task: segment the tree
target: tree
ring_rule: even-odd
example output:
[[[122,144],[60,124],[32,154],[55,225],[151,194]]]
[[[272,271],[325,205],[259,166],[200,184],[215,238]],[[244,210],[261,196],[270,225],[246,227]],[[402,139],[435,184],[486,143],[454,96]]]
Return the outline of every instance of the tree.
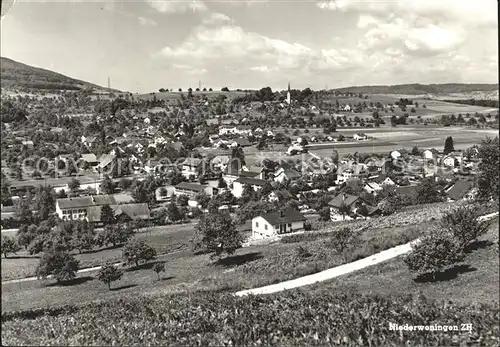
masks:
[[[179,210],[176,204],[175,203],[171,203],[168,205],[167,212],[167,216],[170,221],[175,222],[179,220],[181,220],[181,215]]]
[[[76,178],[72,178],[68,183],[68,187],[70,191],[74,193],[75,192],[80,188],[80,182]]]
[[[159,281],[160,279],[160,272],[165,272],[165,262],[158,262],[153,265],[153,270],[157,275]]]
[[[191,241],[195,250],[201,249],[209,253],[213,253],[212,256],[220,256],[222,253],[233,254],[237,248],[241,247],[243,240],[242,236],[236,228],[228,212],[214,212],[216,213],[206,214],[201,217],[195,228],[195,233]]]
[[[417,146],[414,146],[412,149],[411,154],[414,155],[419,155],[420,153],[420,152]]]
[[[332,160],[335,165],[338,165],[339,159],[339,154],[337,150],[335,149],[333,149],[332,152]]]
[[[225,180],[224,181],[223,177],[220,177],[218,181],[218,188],[223,189],[227,188],[227,184]]]
[[[187,206],[188,204],[189,199],[187,195],[181,195],[177,197],[177,204],[180,206]]]
[[[161,187],[159,191],[159,195],[162,197],[166,197],[168,194],[168,192],[166,188],[165,187]]]
[[[34,201],[34,208],[38,211],[38,215],[41,220],[46,220],[49,216],[55,209],[55,202],[56,204],[55,193],[51,186],[46,187],[40,186],[37,190]]]
[[[116,221],[114,214],[114,212],[110,206],[108,205],[103,205],[101,208],[100,218],[101,222],[105,224],[106,225],[110,224],[114,224]]]
[[[340,253],[344,251],[348,245],[353,239],[354,235],[351,229],[347,227],[342,227],[344,228],[339,228],[334,234],[329,241],[328,245],[332,247],[338,253]]]
[[[88,250],[92,249],[95,243],[95,234],[94,229],[91,224],[85,221],[79,222],[78,220],[78,224],[76,225],[76,229],[71,236],[72,237],[71,242],[71,248],[78,250],[81,254],[84,250]]]
[[[221,91],[224,92],[229,92],[229,89],[227,87],[223,87],[222,89],[221,87]]]
[[[15,253],[20,250],[20,246],[19,246],[14,238],[10,237],[2,236],[1,241],[1,252],[4,256],[4,258],[7,258],[9,253]]]
[[[465,256],[459,242],[448,232],[436,229],[420,239],[420,242],[412,246],[412,251],[403,259],[410,271],[418,273],[419,277],[426,274],[432,274],[434,281],[436,274],[444,269],[453,265],[463,260]]]
[[[129,265],[133,263],[138,266],[141,261],[146,262],[155,259],[157,254],[155,249],[150,246],[143,241],[132,240],[128,242],[125,246],[122,252],[122,256],[125,262]]]
[[[461,246],[463,250],[466,250],[471,242],[477,241],[478,237],[483,235],[487,232],[491,222],[484,220],[478,220],[479,214],[476,208],[468,206],[463,206],[446,213],[443,217],[440,223],[441,228],[454,236]]]
[[[478,150],[478,157],[480,160],[478,167],[477,183],[478,191],[478,198],[481,200],[487,200],[492,199],[497,202],[499,198],[499,174],[500,176],[499,168],[500,162],[499,157],[499,138],[497,137],[494,139],[488,138],[482,142]]]
[[[450,136],[446,138],[444,148],[444,154],[447,154],[453,151],[454,151],[454,149],[453,138]]]
[[[107,175],[105,175],[100,185],[100,190],[105,194],[113,194],[114,192],[114,183],[111,178]]]
[[[115,281],[117,281],[121,279],[123,275],[123,270],[118,268],[112,264],[108,263],[102,265],[101,268],[98,273],[98,280],[106,284],[107,284],[109,290],[111,290],[111,283]]]
[[[38,278],[45,278],[51,274],[56,278],[57,282],[67,281],[75,278],[79,267],[79,262],[73,256],[66,252],[52,249],[43,253],[40,259],[40,261],[36,269],[36,274]]]
[[[443,195],[435,181],[434,177],[429,177],[421,180],[420,184],[416,187],[416,203],[421,204],[432,203],[441,201]]]

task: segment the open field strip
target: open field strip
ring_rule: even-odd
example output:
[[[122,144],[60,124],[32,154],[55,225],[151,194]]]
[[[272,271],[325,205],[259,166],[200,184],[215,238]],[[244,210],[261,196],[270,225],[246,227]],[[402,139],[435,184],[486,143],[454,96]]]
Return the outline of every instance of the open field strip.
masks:
[[[356,261],[310,275],[287,281],[263,287],[240,291],[235,293],[236,296],[254,295],[265,294],[269,294],[322,282],[328,280],[366,268],[397,257],[411,251],[412,245],[419,242],[419,238],[406,244],[394,247],[371,256]],[[485,220],[490,219],[498,215],[499,211],[478,217],[479,220]]]

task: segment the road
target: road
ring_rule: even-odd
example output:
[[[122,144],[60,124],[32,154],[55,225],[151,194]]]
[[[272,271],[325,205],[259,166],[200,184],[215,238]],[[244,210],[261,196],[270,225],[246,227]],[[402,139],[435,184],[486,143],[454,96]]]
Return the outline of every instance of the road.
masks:
[[[310,275],[302,277],[292,280],[286,281],[271,285],[237,292],[233,295],[239,296],[254,295],[269,294],[309,285],[316,283],[325,281],[347,274],[390,260],[407,253],[411,251],[413,245],[419,242],[419,238],[406,244],[397,246],[365,258],[359,260]],[[479,220],[491,219],[500,213],[497,212],[478,217]]]

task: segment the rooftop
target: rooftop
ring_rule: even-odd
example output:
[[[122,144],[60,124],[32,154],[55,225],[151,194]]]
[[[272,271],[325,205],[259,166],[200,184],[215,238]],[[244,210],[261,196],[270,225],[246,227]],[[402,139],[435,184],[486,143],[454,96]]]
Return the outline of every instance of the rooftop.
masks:
[[[301,221],[305,221],[306,219],[298,210],[292,209],[288,209],[281,212],[275,212],[266,214],[260,216],[272,225],[288,224],[289,223]]]

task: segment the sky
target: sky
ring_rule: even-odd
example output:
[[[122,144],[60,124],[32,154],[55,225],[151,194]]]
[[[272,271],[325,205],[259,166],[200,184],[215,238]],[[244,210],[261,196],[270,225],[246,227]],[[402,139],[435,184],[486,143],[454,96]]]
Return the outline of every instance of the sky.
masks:
[[[48,69],[105,87],[110,77],[112,88],[139,93],[153,92],[161,88],[176,89],[202,86],[207,88],[254,89],[269,86],[274,90],[286,90],[289,80],[292,88],[330,89],[356,85],[369,85],[415,83],[498,83],[498,25],[496,0],[335,0],[326,1],[306,0],[176,0],[16,0],[8,10],[2,8],[0,55],[30,65]]]

